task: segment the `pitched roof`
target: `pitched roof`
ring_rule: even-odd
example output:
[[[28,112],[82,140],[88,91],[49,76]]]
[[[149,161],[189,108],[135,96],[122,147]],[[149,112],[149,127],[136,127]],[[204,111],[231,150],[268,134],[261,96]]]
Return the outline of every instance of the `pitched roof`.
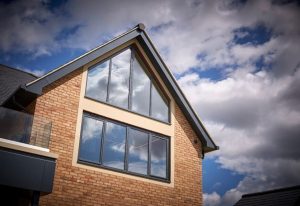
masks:
[[[38,94],[38,95],[42,94],[42,89],[46,86],[95,59],[117,47],[133,39],[137,40],[144,50],[169,90],[180,107],[186,116],[200,140],[201,140],[203,148],[203,153],[209,152],[218,149],[193,109],[189,103],[181,90],[178,85],[174,77],[163,61],[161,57],[155,48],[149,37],[145,31],[145,26],[142,24],[138,24],[137,26],[130,30],[116,37],[110,41],[103,44],[88,52],[69,62],[65,64],[37,79],[27,84],[22,88],[32,93]]]
[[[265,206],[299,206],[300,204],[300,185],[298,186],[284,188],[272,190],[256,193],[246,194],[242,196],[242,198],[233,206],[252,206],[256,205]]]
[[[16,69],[10,67],[5,65],[0,64],[0,106],[3,105],[6,100],[22,85],[37,79],[37,77],[32,74]]]

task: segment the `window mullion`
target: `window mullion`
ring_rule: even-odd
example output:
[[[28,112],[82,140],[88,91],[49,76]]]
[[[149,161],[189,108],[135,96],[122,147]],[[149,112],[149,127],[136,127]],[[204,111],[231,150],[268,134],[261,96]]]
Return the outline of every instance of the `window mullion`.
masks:
[[[151,133],[148,133],[148,160],[147,175],[150,176],[151,176],[151,143],[152,137]]]
[[[109,90],[110,92],[110,87],[111,75],[112,61],[112,57],[109,61],[109,73],[108,77],[107,90],[107,95],[106,102],[109,102],[109,92],[110,94]]]
[[[131,112],[132,108],[132,83],[133,69],[134,53],[135,52],[131,49],[130,65],[129,80],[129,92],[128,97],[129,95],[128,100],[128,108]]]
[[[152,114],[152,89],[153,83],[152,82],[152,78],[150,78],[150,96],[149,101],[150,99],[149,108],[149,115],[151,118]]]
[[[169,151],[170,147],[170,139],[165,139],[166,142],[167,140],[166,149],[166,178],[169,179],[170,177],[170,149]]]
[[[106,133],[106,121],[103,121],[103,122],[102,137],[100,145],[101,149],[100,147],[100,163],[102,166],[103,162],[103,147],[105,139]]]
[[[126,133],[125,144],[125,148],[124,163],[124,167],[125,171],[128,171],[128,149],[129,151],[128,144],[128,139],[129,131],[129,127],[126,127]]]

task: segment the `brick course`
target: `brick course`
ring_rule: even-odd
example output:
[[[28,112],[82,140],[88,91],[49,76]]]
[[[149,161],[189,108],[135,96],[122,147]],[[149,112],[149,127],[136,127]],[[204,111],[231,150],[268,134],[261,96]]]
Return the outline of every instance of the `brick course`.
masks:
[[[42,196],[40,201],[41,205],[62,205],[66,206],[71,205],[173,205],[203,205],[202,194],[202,172],[201,143],[194,144],[194,140],[197,138],[193,130],[178,106],[175,106],[175,168],[174,187],[169,187],[124,177],[76,167],[72,166],[72,162],[77,116],[80,94],[80,90],[82,74],[82,69],[78,69],[70,74],[55,82],[44,89],[43,94],[36,100],[35,111],[35,115],[47,118],[52,121],[52,127],[51,138],[49,147],[51,152],[59,154],[54,182],[53,192],[47,196]]]

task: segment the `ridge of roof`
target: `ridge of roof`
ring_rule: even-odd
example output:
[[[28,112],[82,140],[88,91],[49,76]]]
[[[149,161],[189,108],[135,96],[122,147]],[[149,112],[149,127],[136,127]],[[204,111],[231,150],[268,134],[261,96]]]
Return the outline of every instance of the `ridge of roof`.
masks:
[[[175,78],[164,62],[162,58],[156,49],[152,42],[150,38],[145,31],[145,25],[141,23],[133,28],[123,33],[107,42],[98,46],[82,55],[51,71],[37,79],[22,86],[22,90],[23,89],[34,94],[38,95],[42,94],[42,89],[46,86],[84,65],[89,62],[113,49],[132,39],[137,39],[154,65],[158,68],[158,72],[170,90],[175,99],[183,109],[184,115],[185,113],[187,119],[191,124],[198,137],[202,143],[203,151],[202,149],[203,157],[205,153],[219,149],[214,142],[205,128],[196,112],[194,110],[188,101],[186,97],[180,88]]]

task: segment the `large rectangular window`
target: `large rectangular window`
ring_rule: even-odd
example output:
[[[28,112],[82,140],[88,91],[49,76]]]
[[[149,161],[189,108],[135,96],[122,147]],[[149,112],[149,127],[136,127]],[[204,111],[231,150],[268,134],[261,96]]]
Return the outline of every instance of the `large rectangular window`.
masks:
[[[163,181],[169,181],[169,156],[169,138],[164,136],[117,122],[113,121],[97,116],[86,113],[84,113],[83,118],[78,160],[81,163],[88,163],[102,168],[115,170],[126,173]]]
[[[91,99],[102,102],[108,103],[117,107],[124,109],[164,122],[170,122],[169,107],[169,101],[165,96],[158,86],[157,82],[151,77],[146,69],[146,67],[141,59],[133,48],[128,48],[114,56],[96,65],[91,67],[88,71],[85,96]]]

